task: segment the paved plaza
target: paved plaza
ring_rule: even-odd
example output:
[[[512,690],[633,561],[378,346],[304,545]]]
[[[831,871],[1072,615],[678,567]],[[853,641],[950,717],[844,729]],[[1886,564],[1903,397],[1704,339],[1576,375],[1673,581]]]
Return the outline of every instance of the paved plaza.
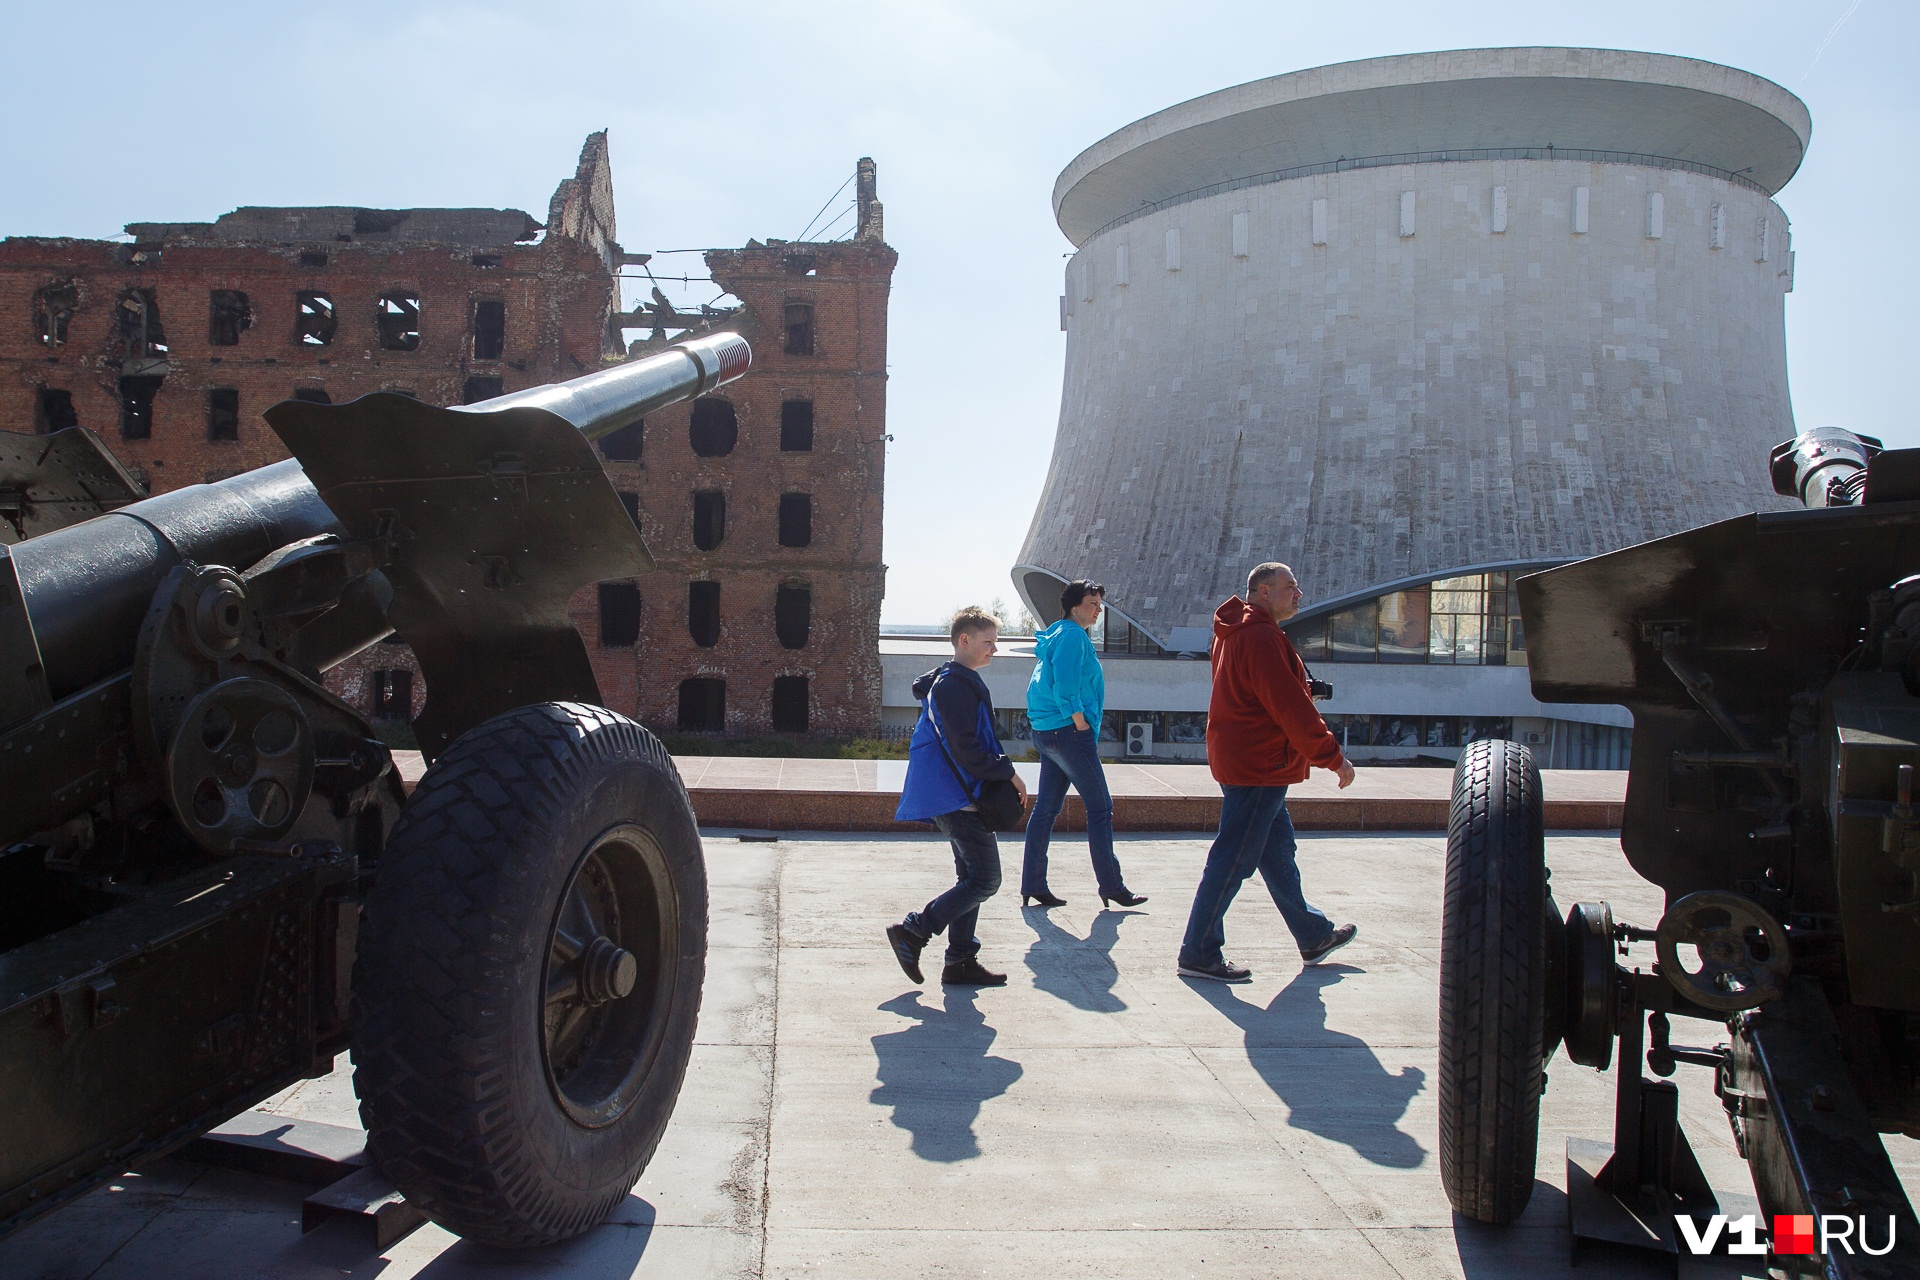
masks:
[[[1012,974],[1007,989],[944,991],[903,981],[881,929],[950,881],[951,855],[931,837],[795,837],[759,844],[708,832],[713,895],[711,959],[698,1045],[675,1119],[660,1152],[615,1220],[568,1245],[531,1254],[490,1254],[428,1225],[376,1257],[335,1226],[300,1235],[301,1186],[163,1160],[0,1243],[0,1274],[15,1280],[148,1280],[152,1277],[622,1278],[1152,1277],[1510,1277],[1671,1275],[1670,1269],[1607,1256],[1569,1271],[1561,1158],[1568,1135],[1610,1137],[1612,1079],[1555,1058],[1544,1106],[1539,1183],[1523,1221],[1503,1232],[1455,1222],[1438,1183],[1436,981],[1444,839],[1438,835],[1304,836],[1302,860],[1309,896],[1362,933],[1333,963],[1305,972],[1257,878],[1228,917],[1228,955],[1255,970],[1252,985],[1228,987],[1178,980],[1172,960],[1207,842],[1204,837],[1123,837],[1119,851],[1132,887],[1152,900],[1137,911],[1098,911],[1082,839],[1058,844],[1052,885],[1070,904],[1053,912],[1021,908],[1009,885],[982,913],[983,958]],[[1628,869],[1612,837],[1562,834],[1548,841],[1559,903],[1605,896],[1622,919],[1652,925],[1661,898]],[[1708,1176],[1720,1189],[1751,1190],[1704,1068],[1682,1066],[1683,1119]],[[283,1115],[355,1124],[346,1058],[334,1075],[296,1087],[267,1105]],[[1889,1140],[1910,1189],[1920,1188],[1920,1143]],[[1718,1028],[1680,1021],[1675,1038],[1711,1042]]]

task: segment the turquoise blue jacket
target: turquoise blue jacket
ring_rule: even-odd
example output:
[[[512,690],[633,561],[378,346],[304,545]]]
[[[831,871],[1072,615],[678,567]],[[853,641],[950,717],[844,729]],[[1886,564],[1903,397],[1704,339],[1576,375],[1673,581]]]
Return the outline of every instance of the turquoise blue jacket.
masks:
[[[1037,633],[1035,644],[1038,661],[1026,691],[1028,715],[1033,730],[1044,731],[1070,726],[1074,711],[1082,712],[1091,728],[1098,731],[1104,706],[1104,678],[1096,652],[1087,631],[1067,617]]]

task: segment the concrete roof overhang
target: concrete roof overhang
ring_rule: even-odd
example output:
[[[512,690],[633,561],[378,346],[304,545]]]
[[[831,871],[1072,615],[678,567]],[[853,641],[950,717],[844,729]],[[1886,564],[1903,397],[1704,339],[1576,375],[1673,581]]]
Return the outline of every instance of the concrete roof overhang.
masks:
[[[1544,148],[1666,158],[1736,175],[1773,195],[1795,174],[1810,138],[1810,113],[1796,96],[1769,80],[1719,64],[1660,54],[1599,49],[1509,48],[1420,53],[1331,65],[1263,79],[1195,98],[1136,121],[1085,149],[1059,176],[1052,196],[1057,223],[1076,246],[1126,214],[1224,184],[1335,161],[1453,151]]]

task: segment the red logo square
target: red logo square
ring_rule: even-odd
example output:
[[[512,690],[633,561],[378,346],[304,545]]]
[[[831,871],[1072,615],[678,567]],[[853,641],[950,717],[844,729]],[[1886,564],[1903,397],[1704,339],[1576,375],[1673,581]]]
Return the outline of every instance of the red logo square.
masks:
[[[1772,1243],[1773,1251],[1777,1256],[1796,1255],[1812,1255],[1817,1253],[1813,1215],[1775,1215],[1773,1220]]]

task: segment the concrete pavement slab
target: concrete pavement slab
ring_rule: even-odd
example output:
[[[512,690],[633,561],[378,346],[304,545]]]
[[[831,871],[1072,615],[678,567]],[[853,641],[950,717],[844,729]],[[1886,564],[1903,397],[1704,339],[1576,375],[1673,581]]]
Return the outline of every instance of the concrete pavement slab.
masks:
[[[1190,1054],[1170,1049],[1032,1048],[1001,1053],[978,1009],[965,999],[903,999],[893,1003],[909,1025],[877,1038],[870,1051],[816,1050],[782,1058],[774,1116],[775,1156],[769,1189],[771,1227],[850,1227],[912,1222],[934,1229],[998,1230],[1017,1205],[1024,1224],[1116,1230],[1137,1222],[1153,1228],[1340,1223],[1345,1217],[1294,1163],[1266,1156],[1272,1145]],[[837,1119],[855,1095],[875,1110],[882,1123],[853,1128]],[[1221,1198],[1195,1192],[1225,1169],[1236,1170],[1236,1194]]]
[[[950,883],[951,854],[934,836],[803,837],[752,845],[708,833],[713,943],[694,1058],[673,1124],[639,1186],[608,1223],[567,1246],[517,1255],[490,1254],[429,1226],[377,1256],[333,1228],[299,1235],[301,1187],[163,1159],[0,1243],[0,1275],[55,1280],[158,1276],[515,1278],[1020,1276],[1103,1277],[1443,1277],[1449,1280],[1672,1274],[1664,1265],[1614,1255],[1568,1270],[1562,1187],[1567,1136],[1610,1137],[1613,1078],[1555,1059],[1543,1101],[1535,1198],[1515,1228],[1495,1232],[1453,1219],[1437,1177],[1437,984],[1442,835],[1305,835],[1301,858],[1308,897],[1362,933],[1333,963],[1306,969],[1257,878],[1246,886],[1227,919],[1228,953],[1256,970],[1255,982],[1233,987],[1178,979],[1173,964],[1207,837],[1122,837],[1118,852],[1142,910],[1100,911],[1081,837],[1055,842],[1052,881],[1070,905],[1051,911],[1018,906],[1018,841],[1002,841],[1008,884],[981,912],[984,959],[1011,974],[1007,988],[974,991],[908,984],[887,952],[880,930]],[[1662,895],[1634,875],[1610,837],[1553,835],[1548,848],[1559,903],[1608,898],[1622,919],[1656,921]],[[1683,1122],[1710,1180],[1730,1190],[1750,1189],[1705,1069],[1681,1066]],[[330,1076],[296,1085],[265,1104],[285,1116],[355,1124],[350,1067],[343,1055]],[[1920,1144],[1888,1140],[1910,1187],[1920,1185]],[[1675,1036],[1710,1042],[1715,1028],[1678,1024]]]

